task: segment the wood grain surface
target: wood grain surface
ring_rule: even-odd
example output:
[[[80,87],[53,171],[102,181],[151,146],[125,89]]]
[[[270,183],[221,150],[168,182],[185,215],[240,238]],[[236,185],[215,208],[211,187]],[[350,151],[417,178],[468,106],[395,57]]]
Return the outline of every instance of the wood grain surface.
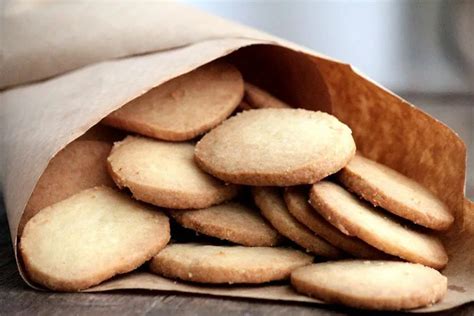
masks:
[[[268,302],[264,301],[210,297],[201,295],[189,295],[178,293],[167,293],[151,291],[118,291],[106,293],[57,293],[37,291],[31,289],[23,282],[18,273],[12,251],[7,222],[3,204],[0,205],[0,315],[69,315],[73,314],[104,315],[128,314],[133,315],[153,314],[166,315],[170,314],[189,315],[343,315],[354,314],[354,310],[338,307]],[[453,128],[465,141],[469,151],[467,196],[474,199],[474,168],[473,164],[474,120],[474,98],[470,96],[424,96],[413,94],[405,94],[407,99]],[[474,315],[474,302],[454,309],[429,315]],[[379,313],[366,313],[370,315],[379,315]]]

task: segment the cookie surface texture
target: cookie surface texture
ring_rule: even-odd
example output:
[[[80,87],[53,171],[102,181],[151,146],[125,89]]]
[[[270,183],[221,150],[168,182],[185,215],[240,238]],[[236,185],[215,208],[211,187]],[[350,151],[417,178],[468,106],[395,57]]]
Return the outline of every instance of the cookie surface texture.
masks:
[[[128,188],[136,199],[162,207],[179,209],[198,208],[204,208],[230,199],[237,194],[237,187],[233,185],[227,185],[200,170],[193,160],[194,146],[189,143],[177,143],[161,141],[142,137],[128,136],[124,141],[115,143],[108,161],[109,172],[118,186]]]
[[[229,202],[203,209],[193,210],[180,210],[170,211],[171,216],[181,225],[187,228],[203,234],[247,246],[273,246],[277,244],[280,239],[278,232],[266,222],[257,209],[250,207],[238,202]]]
[[[103,123],[116,127],[154,138],[173,141],[179,141],[188,140],[206,132],[227,118],[238,106],[243,96],[243,81],[240,72],[232,65],[222,62],[213,62],[167,82],[151,90],[112,113],[103,120]]]
[[[321,263],[305,266],[294,271],[291,276],[291,282],[298,292],[332,303],[342,304],[356,308],[382,310],[392,310],[411,309],[425,306],[436,303],[444,296],[447,290],[447,278],[434,269],[419,264],[391,261],[373,261],[350,260],[344,261]]]
[[[339,180],[351,191],[373,204],[381,207],[399,216],[425,227],[437,230],[443,230],[448,229],[455,219],[445,204],[441,201],[432,193],[417,182],[394,170],[386,166],[357,154],[349,163],[346,167],[342,169],[338,175]]]
[[[20,241],[20,250],[27,273],[33,281],[53,290],[66,291],[77,291],[97,284],[115,275],[133,270],[158,253],[168,242],[170,238],[169,220],[164,214],[132,199],[125,195],[107,187],[96,187],[81,192],[42,210],[27,223]]]
[[[67,198],[83,190],[102,185],[114,187],[114,183],[108,173],[106,165],[107,159],[113,144],[104,141],[86,140],[76,140],[69,144],[54,157],[52,158],[43,174],[41,176],[29,200],[21,219],[18,230],[18,235],[21,235],[25,225],[29,219],[42,209]]]
[[[265,186],[285,186],[314,183],[327,176],[338,171],[351,159],[355,152],[355,144],[349,128],[334,117],[328,114],[300,109],[260,109],[244,111],[227,120],[204,136],[196,145],[195,160],[202,169],[218,178],[231,183]]]
[[[385,257],[386,255],[357,238],[345,235],[332,225],[325,220],[308,202],[309,197],[308,190],[300,187],[285,188],[284,198],[289,212],[300,222],[334,246],[358,258],[366,258],[377,259]]]
[[[277,188],[263,187],[256,187],[251,189],[256,204],[260,209],[262,214],[273,226],[279,233],[291,240],[307,251],[319,255],[330,258],[336,258],[341,257],[343,253],[310,230],[307,227],[300,223],[289,213],[282,195]]]
[[[293,249],[270,247],[217,246],[197,244],[170,244],[150,261],[150,268],[153,272],[166,277],[201,283],[240,283],[255,284],[286,279],[290,276],[291,271],[299,267],[310,264],[314,258],[308,255]]]
[[[448,261],[448,256],[440,240],[435,236],[415,230],[388,213],[365,202],[360,200],[340,186],[334,183],[326,181],[322,181],[312,186],[310,193],[310,201],[312,206],[329,222],[347,235],[357,237],[378,249],[384,252],[404,259],[408,261],[418,263],[438,269],[444,268]]]

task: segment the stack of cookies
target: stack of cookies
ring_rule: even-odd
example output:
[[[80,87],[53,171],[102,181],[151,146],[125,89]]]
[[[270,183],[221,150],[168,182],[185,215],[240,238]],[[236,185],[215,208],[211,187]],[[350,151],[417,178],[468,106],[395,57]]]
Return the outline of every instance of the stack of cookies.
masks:
[[[26,271],[32,280],[50,289],[64,291],[78,291],[139,267],[168,278],[207,284],[258,284],[275,281],[290,282],[296,291],[328,302],[339,303],[359,308],[396,310],[422,307],[439,301],[446,293],[447,279],[437,271],[446,266],[449,257],[435,232],[448,229],[453,222],[453,217],[445,205],[428,190],[398,172],[358,154],[350,128],[330,114],[293,108],[255,85],[245,83],[238,69],[224,61],[216,61],[167,82],[130,102],[104,119],[101,124],[130,133],[124,137],[100,126],[69,145],[54,157],[39,181],[28,204],[19,227],[20,250]]]

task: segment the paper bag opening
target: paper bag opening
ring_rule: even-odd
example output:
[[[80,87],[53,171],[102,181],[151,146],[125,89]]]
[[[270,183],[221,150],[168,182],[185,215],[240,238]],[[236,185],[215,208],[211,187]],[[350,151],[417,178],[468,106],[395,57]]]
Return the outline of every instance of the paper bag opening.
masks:
[[[466,149],[459,137],[446,126],[354,71],[349,65],[318,57],[280,46],[255,44],[247,47],[241,42],[232,42],[226,47],[220,40],[200,43],[199,49],[186,48],[187,52],[182,55],[172,51],[164,53],[174,55],[171,59],[178,63],[189,54],[201,53],[198,59],[187,58],[184,67],[171,69],[159,78],[151,76],[119,100],[102,98],[100,103],[89,109],[74,128],[63,128],[60,134],[51,135],[58,130],[49,131],[48,137],[58,139],[57,148],[61,148],[111,112],[157,85],[219,57],[229,54],[226,58],[239,67],[245,79],[262,87],[293,106],[332,113],[351,127],[359,150],[368,157],[382,162],[418,181],[436,193],[456,213],[456,228],[445,238],[451,257],[451,262],[445,272],[453,283],[452,288],[466,288],[467,281],[466,260],[472,260],[466,250],[472,237],[462,226],[463,213]],[[283,300],[312,301],[293,293],[286,287],[281,288],[263,287],[259,289],[240,289],[228,292],[215,289],[202,289],[202,287],[178,283],[171,285],[158,276],[140,272],[116,278],[89,290],[96,291],[126,288],[143,288],[202,293]],[[461,301],[452,294],[445,302],[430,308],[435,310],[454,306]],[[65,96],[61,94],[55,101],[58,108],[52,113],[67,117],[67,110],[59,107]],[[30,95],[50,86],[51,82],[45,82],[43,86],[34,86],[26,90]],[[112,92],[122,88],[118,78],[111,82],[109,88]],[[48,147],[49,152],[38,157],[51,157],[55,153]],[[32,165],[46,166],[48,159]],[[109,72],[115,67],[93,70]],[[66,79],[60,77],[51,81],[71,80],[66,75]],[[55,119],[54,114],[52,118],[45,116],[42,120]],[[94,89],[90,90],[88,96],[93,97]],[[470,299],[464,294],[463,302]],[[78,109],[85,105],[77,104]],[[472,212],[464,215],[471,216]],[[464,277],[457,277],[462,273]]]

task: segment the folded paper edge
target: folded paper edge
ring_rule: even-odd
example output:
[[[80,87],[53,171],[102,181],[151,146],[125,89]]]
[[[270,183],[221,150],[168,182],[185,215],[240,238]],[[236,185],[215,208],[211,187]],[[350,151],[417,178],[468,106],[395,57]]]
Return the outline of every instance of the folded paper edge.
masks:
[[[87,1],[78,0],[74,4],[74,8],[62,8],[61,15],[65,15],[62,19],[76,15],[73,9],[78,10],[78,14],[82,14],[83,18],[102,30],[113,34],[110,47],[105,46],[102,52],[89,55],[88,50],[79,40],[76,49],[63,49],[69,44],[76,45],[75,41],[70,41],[71,37],[64,34],[70,31],[55,25],[64,20],[54,21],[55,16],[63,4],[57,2],[29,5],[13,2],[6,5],[5,13],[1,21],[3,26],[8,32],[5,41],[6,49],[0,60],[0,71],[8,74],[0,79],[0,92],[20,86],[32,84],[58,76],[92,64],[114,59],[118,59],[164,51],[198,43],[207,40],[237,37],[270,41],[278,39],[272,35],[245,25],[216,16],[191,6],[171,1],[165,1],[160,3],[144,2],[139,5],[125,1],[118,1],[116,12],[108,13],[110,7],[104,7],[104,3],[97,3],[98,8],[94,11],[88,10]],[[113,14],[137,9],[136,13],[153,12],[153,17],[148,26],[139,30],[146,31],[153,40],[141,46],[134,39],[124,38],[120,35],[115,35],[114,30],[108,20]],[[40,29],[45,24],[54,28],[58,36],[48,40],[53,42],[45,43],[40,36],[34,36],[39,31],[25,26],[24,21],[31,23],[40,21]],[[169,26],[171,22],[176,26],[172,29],[177,32],[176,36],[159,36],[160,25],[167,24],[164,29],[171,30]],[[39,64],[44,63],[47,67],[34,70],[28,78],[23,72],[34,61]],[[45,55],[45,50],[49,47],[44,45],[51,45],[57,49]],[[183,13],[192,20],[172,18]],[[23,40],[28,40],[28,46],[16,45]],[[72,58],[71,53],[77,55],[77,48],[81,58]],[[70,64],[55,61],[64,59],[68,60]],[[15,74],[21,78],[12,78],[10,74]],[[323,58],[329,59],[329,57],[317,54]],[[150,19],[150,15],[146,14],[146,19]],[[13,45],[12,52],[8,49]],[[205,26],[194,27],[201,24]],[[96,42],[100,39],[93,38]]]

